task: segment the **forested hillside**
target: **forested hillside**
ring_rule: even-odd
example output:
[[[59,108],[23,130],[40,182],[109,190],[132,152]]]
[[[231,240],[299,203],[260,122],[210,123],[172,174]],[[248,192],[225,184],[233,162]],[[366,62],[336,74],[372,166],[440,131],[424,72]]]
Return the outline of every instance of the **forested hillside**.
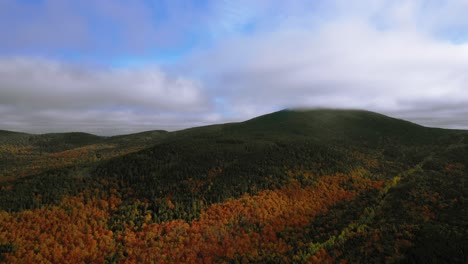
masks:
[[[167,135],[167,131],[152,131],[128,135],[109,137],[101,137],[85,133],[66,133],[34,135],[30,134],[5,131],[0,131],[0,181],[7,179],[37,174],[48,170],[70,166],[85,165],[98,161],[107,159],[129,153],[138,151],[151,146],[163,139]]]
[[[252,119],[244,122],[193,128],[175,132],[155,131],[115,137],[100,137],[83,133],[32,135],[0,130],[0,260],[6,263],[74,263],[78,262],[95,263],[468,263],[468,218],[467,201],[468,132],[423,127],[409,122],[366,111],[321,109],[317,110],[285,110]]]

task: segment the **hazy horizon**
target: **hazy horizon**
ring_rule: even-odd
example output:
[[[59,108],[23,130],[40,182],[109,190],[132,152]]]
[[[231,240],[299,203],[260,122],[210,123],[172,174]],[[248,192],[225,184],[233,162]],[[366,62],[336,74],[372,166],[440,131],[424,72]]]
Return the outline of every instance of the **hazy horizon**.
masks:
[[[180,131],[193,128],[214,125],[220,125],[230,123],[237,123],[246,121],[251,120],[250,119],[228,122],[215,123],[209,124],[205,124],[198,126],[184,127],[177,129],[169,130],[171,129],[160,129],[156,128],[148,130],[139,130],[136,128],[131,128],[127,130],[125,128],[113,129],[120,132],[116,133],[99,133],[99,128],[96,129],[97,133],[75,130],[49,131],[47,130],[35,132],[31,132],[16,130],[2,130],[5,131],[30,134],[35,135],[50,134],[59,133],[86,133],[104,137],[120,136],[124,135],[141,133],[155,131],[160,131],[173,132]],[[364,109],[353,109],[326,108],[322,108],[294,107],[286,108],[278,111],[290,110],[288,111],[299,111],[326,110],[361,111],[369,111]],[[424,126],[431,128],[442,128],[444,127],[430,126]],[[452,129],[457,130],[457,128],[446,127],[443,129]],[[390,118],[396,118],[389,115]],[[410,120],[402,119],[401,120],[408,121]],[[271,114],[270,112],[265,114]],[[275,111],[271,113],[276,113]],[[381,113],[373,112],[379,114]],[[260,116],[255,116],[255,118]],[[418,123],[412,122],[416,124]]]

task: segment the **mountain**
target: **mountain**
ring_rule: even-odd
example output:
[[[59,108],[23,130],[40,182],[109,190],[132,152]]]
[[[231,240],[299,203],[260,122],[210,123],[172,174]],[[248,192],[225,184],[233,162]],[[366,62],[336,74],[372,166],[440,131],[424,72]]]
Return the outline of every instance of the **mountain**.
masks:
[[[317,110],[285,110],[262,116],[253,119],[242,123],[233,129],[241,133],[266,133],[272,135],[303,136],[313,138],[319,141],[342,140],[350,140],[357,141],[361,140],[375,143],[382,138],[396,138],[400,140],[417,140],[426,135],[436,136],[438,129],[430,129],[402,120],[392,118],[379,114],[367,111],[354,110],[315,109]]]
[[[2,169],[12,173],[23,172],[22,177],[10,177],[0,181],[0,206],[6,213],[10,229],[0,228],[0,250],[4,248],[4,258],[11,261],[20,250],[13,252],[14,247],[38,246],[20,238],[1,241],[2,237],[15,237],[12,232],[21,220],[34,229],[35,224],[27,214],[37,215],[36,222],[46,221],[40,216],[57,217],[87,215],[86,219],[61,222],[77,230],[102,230],[92,236],[100,249],[86,260],[93,262],[170,262],[338,263],[343,261],[362,263],[398,262],[407,263],[463,263],[467,261],[468,214],[466,205],[468,154],[468,131],[429,128],[372,112],[357,110],[318,109],[310,110],[287,109],[241,122],[192,128],[174,132],[154,131],[114,137],[102,137],[81,133],[34,135],[0,132],[15,139],[19,144],[0,144]],[[42,249],[36,249],[40,256],[50,259]],[[184,241],[192,241],[189,248]],[[29,166],[35,170],[25,170]]]
[[[170,186],[178,193],[188,193],[179,183],[188,177],[203,178],[211,168],[223,168],[223,173],[213,181],[213,193],[209,199],[215,201],[221,192],[229,197],[234,193],[242,194],[253,186],[268,186],[263,177],[274,175],[279,182],[283,178],[285,168],[305,167],[319,173],[348,172],[361,164],[350,157],[352,151],[356,151],[388,161],[400,161],[413,165],[419,163],[433,152],[445,147],[447,143],[467,133],[456,131],[423,127],[409,122],[366,111],[318,109],[305,111],[285,110],[262,116],[243,122],[194,128],[170,134],[165,140],[151,148],[115,159],[96,168],[99,175],[119,175],[122,181],[143,186],[153,186],[150,192],[157,192]],[[328,165],[319,168],[308,165],[304,161],[313,161]],[[145,181],[134,179],[145,174]],[[144,189],[138,192],[142,195],[148,192]],[[165,185],[160,185],[161,180]]]

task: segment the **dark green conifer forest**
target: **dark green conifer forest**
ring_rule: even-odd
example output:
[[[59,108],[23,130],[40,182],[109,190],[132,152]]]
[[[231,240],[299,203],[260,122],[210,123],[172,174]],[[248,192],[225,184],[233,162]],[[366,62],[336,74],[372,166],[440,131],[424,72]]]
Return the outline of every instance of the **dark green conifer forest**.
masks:
[[[7,263],[468,263],[468,206],[467,201],[468,131],[430,128],[367,111],[318,109],[314,110],[285,110],[258,117],[244,122],[198,127],[174,132],[154,131],[111,137],[104,137],[83,133],[44,134],[38,135],[5,131],[0,131],[0,262]]]

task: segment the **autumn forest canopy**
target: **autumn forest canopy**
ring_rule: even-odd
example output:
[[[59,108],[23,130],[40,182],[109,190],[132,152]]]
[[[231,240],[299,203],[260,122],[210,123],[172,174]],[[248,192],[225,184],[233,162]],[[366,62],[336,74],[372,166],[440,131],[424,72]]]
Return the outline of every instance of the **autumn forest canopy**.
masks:
[[[368,111],[319,109],[314,110],[285,110],[261,116],[244,122],[198,127],[172,132],[160,130],[120,136],[104,137],[83,133],[30,134],[0,130],[0,263],[468,263],[468,207],[467,203],[468,131],[430,128]]]

